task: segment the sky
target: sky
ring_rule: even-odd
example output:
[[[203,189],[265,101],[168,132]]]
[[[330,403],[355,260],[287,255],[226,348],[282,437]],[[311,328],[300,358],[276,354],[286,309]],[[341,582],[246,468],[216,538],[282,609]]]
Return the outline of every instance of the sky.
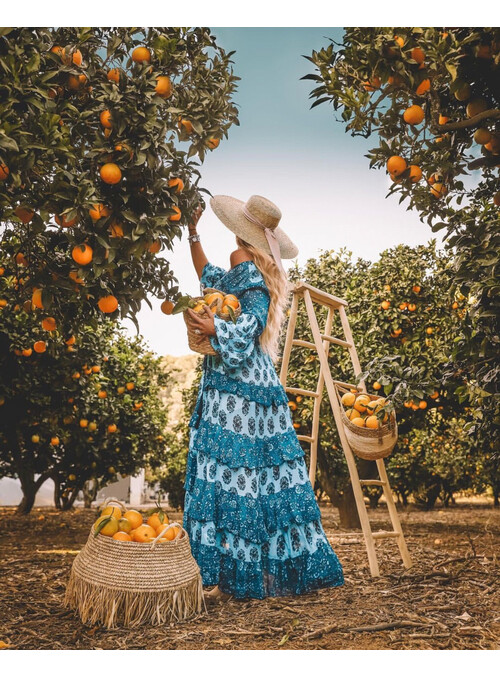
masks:
[[[354,256],[376,261],[381,251],[401,243],[415,245],[426,243],[434,236],[427,224],[420,222],[417,212],[407,211],[404,203],[398,204],[399,194],[385,199],[391,182],[384,170],[370,170],[366,152],[377,145],[377,136],[368,140],[348,134],[330,105],[323,104],[311,110],[308,96],[315,83],[299,78],[314,71],[314,65],[302,57],[327,46],[330,38],[341,43],[343,29],[338,27],[298,28],[215,28],[211,29],[220,45],[227,51],[237,50],[233,57],[235,74],[241,78],[234,99],[239,108],[240,126],[230,127],[228,140],[223,140],[216,150],[208,154],[201,168],[202,178],[200,184],[214,194],[229,195],[245,201],[253,194],[262,195],[277,204],[283,214],[280,225],[299,248],[297,260],[300,265],[323,249],[348,248]],[[183,315],[165,316],[160,311],[161,300],[151,299],[153,310],[144,305],[138,316],[140,331],[152,350],[162,355],[183,355],[189,352]],[[199,221],[198,229],[205,252],[210,262],[228,269],[230,252],[235,249],[235,239],[208,207]],[[177,276],[182,294],[199,295],[199,282],[192,265],[187,237],[176,243],[175,252],[165,254]],[[125,320],[124,325],[132,335],[137,331],[131,322]],[[284,260],[285,269],[294,262]]]

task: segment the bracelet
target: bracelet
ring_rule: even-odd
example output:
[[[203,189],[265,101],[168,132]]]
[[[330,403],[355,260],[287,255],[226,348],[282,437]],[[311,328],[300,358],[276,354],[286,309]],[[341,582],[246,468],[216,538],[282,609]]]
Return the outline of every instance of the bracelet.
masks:
[[[192,234],[194,235],[189,235],[188,238],[189,243],[192,244],[196,242],[200,242],[200,238],[199,234]]]

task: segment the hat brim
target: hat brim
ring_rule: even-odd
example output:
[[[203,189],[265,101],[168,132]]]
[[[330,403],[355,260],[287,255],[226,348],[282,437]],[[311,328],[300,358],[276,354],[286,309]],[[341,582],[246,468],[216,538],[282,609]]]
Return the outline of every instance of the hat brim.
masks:
[[[244,202],[230,196],[220,195],[215,195],[210,200],[210,204],[215,214],[226,227],[242,239],[272,255],[266,236],[262,228],[245,217],[243,210]],[[281,228],[277,227],[274,230],[280,249],[280,255],[282,259],[290,259],[295,258],[298,254],[298,249]]]

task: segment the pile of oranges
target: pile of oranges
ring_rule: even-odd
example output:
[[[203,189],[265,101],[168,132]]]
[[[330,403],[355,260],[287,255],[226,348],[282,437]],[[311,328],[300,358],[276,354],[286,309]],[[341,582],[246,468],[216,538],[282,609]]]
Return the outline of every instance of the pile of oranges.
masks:
[[[372,400],[370,396],[366,394],[357,394],[349,391],[342,396],[341,401],[344,407],[346,416],[354,425],[371,429],[378,429],[389,420],[387,411],[388,401],[383,397]],[[381,412],[385,407],[384,414],[378,417],[377,413]]]
[[[228,294],[215,290],[211,290],[203,296],[198,297],[182,296],[175,305],[169,300],[164,301],[161,306],[161,310],[168,315],[183,312],[190,308],[196,313],[203,314],[206,308],[210,308],[215,314],[221,317],[228,316],[235,321],[241,310],[241,305],[239,300],[234,294]]]
[[[132,509],[122,512],[120,508],[115,506],[108,506],[101,511],[100,515],[93,525],[94,535],[100,534],[118,541],[128,542],[149,543],[153,542],[170,523],[167,514],[160,508],[152,513],[144,520],[143,516],[139,511]],[[158,543],[165,543],[174,540],[181,530],[179,526],[173,525],[158,539]]]

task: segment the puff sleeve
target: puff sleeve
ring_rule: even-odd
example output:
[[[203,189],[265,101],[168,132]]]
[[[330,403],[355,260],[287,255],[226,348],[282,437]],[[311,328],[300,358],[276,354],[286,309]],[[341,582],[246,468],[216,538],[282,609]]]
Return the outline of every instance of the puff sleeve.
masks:
[[[225,275],[226,271],[220,267],[214,265],[209,262],[206,263],[202,271],[202,275],[200,281],[201,288],[207,288],[216,287],[221,277]]]
[[[226,321],[216,316],[214,318],[216,334],[210,337],[211,345],[220,356],[224,366],[227,370],[236,369],[248,358],[255,348],[255,344],[266,324],[269,305],[269,293],[260,287],[243,292],[239,297],[242,311],[236,322]]]

